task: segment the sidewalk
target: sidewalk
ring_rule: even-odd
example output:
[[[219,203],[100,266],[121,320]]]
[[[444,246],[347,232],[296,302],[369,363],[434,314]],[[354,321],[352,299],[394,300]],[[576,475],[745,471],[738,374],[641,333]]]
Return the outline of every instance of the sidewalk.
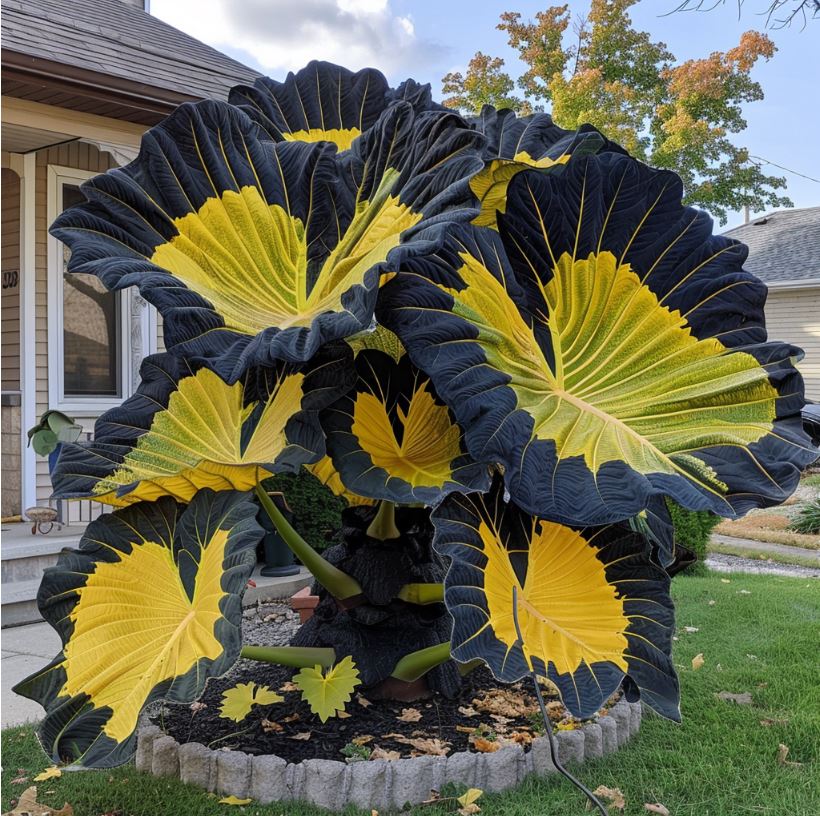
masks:
[[[734,546],[763,553],[776,554],[783,556],[795,556],[816,561],[820,568],[820,550],[790,546],[769,542],[764,542],[719,534],[713,534],[712,539],[717,543]]]
[[[43,667],[58,654],[61,645],[59,637],[49,624],[43,622],[2,630],[2,659],[0,663],[0,685],[2,689],[2,727],[21,724],[27,721],[38,720],[43,716],[43,709],[36,703],[13,693],[12,686],[33,672]]]

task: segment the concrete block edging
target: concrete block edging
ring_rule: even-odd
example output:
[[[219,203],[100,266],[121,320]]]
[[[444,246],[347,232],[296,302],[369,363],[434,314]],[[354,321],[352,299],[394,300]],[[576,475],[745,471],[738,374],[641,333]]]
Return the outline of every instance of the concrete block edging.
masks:
[[[527,753],[519,746],[509,746],[492,753],[457,752],[444,757],[425,756],[395,760],[371,760],[348,763],[325,759],[312,759],[293,764],[273,755],[252,756],[238,751],[212,750],[198,743],[179,744],[156,726],[146,723],[139,728],[136,756],[136,769],[161,777],[176,777],[187,783],[215,793],[253,799],[257,803],[304,801],[336,812],[350,805],[366,809],[398,809],[427,800],[431,791],[449,783],[495,792],[511,789],[532,774],[543,776],[554,772],[547,736],[536,737]],[[562,763],[575,764],[602,756],[616,750],[638,732],[642,718],[641,705],[621,699],[608,714],[576,730],[555,733],[558,756]]]

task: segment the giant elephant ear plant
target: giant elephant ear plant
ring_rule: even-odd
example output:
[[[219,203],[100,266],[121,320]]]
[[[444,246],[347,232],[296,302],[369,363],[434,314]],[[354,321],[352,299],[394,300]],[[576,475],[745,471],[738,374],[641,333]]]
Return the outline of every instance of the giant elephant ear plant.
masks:
[[[544,113],[522,118],[489,109],[470,123],[432,103],[429,89],[410,80],[394,91],[379,73],[313,63],[281,83],[265,79],[233,91],[230,102],[186,104],[144,136],[139,158],[82,186],[87,201],[61,214],[51,231],[71,248],[70,271],[97,275],[110,290],[135,286],[163,315],[167,352],[144,361],[139,391],[98,421],[93,442],[64,445],[52,474],[56,496],[94,499],[118,508],[90,526],[77,551],[67,551],[43,579],[39,607],[63,638],[60,656],[16,688],[47,708],[40,739],[55,761],[98,767],[121,763],[132,751],[139,713],[151,701],[191,702],[241,655],[309,670],[316,686],[328,689],[342,662],[370,696],[456,695],[463,673],[483,661],[501,682],[535,672],[554,681],[571,713],[588,717],[621,685],[666,717],[679,720],[679,691],[670,655],[673,615],[669,591],[670,549],[650,531],[666,495],[685,507],[732,517],[786,500],[815,454],[799,425],[803,394],[795,347],[765,338],[765,285],[743,270],[746,248],[712,233],[707,214],[682,206],[680,179],[640,164],[592,128],[563,132]],[[321,603],[287,648],[240,645],[241,597],[262,531],[254,521],[253,492],[321,587]],[[321,556],[301,539],[258,485],[271,474],[309,469],[349,503],[336,546]]]

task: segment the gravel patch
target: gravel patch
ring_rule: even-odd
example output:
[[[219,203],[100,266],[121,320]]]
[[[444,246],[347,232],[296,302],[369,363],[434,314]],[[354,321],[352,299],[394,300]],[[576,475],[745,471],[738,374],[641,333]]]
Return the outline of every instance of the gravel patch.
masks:
[[[820,578],[820,568],[816,568],[765,561],[717,553],[711,553],[705,560],[706,566],[718,572],[740,572],[756,574],[766,574],[807,578]]]

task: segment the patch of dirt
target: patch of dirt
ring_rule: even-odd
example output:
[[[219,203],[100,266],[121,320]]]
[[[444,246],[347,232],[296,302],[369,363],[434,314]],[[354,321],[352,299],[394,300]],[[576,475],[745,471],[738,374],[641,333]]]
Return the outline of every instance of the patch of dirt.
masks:
[[[357,753],[407,757],[427,753],[447,753],[469,750],[493,751],[505,741],[514,741],[526,746],[543,728],[528,681],[501,687],[487,669],[477,669],[466,677],[459,697],[450,700],[438,695],[413,703],[366,699],[366,692],[354,695],[346,710],[348,716],[321,722],[301,699],[301,694],[290,682],[294,671],[284,667],[244,661],[229,677],[210,681],[195,711],[186,706],[165,705],[152,720],[180,743],[198,742],[213,748],[239,750],[253,755],[274,754],[292,762],[315,758],[340,760]],[[219,717],[222,693],[240,682],[256,682],[280,693],[285,701],[267,706],[255,706],[244,720],[238,723]],[[572,718],[553,694],[544,690],[554,730],[578,727],[582,723]],[[618,693],[607,702],[610,706],[618,699]],[[412,708],[421,716],[406,714]],[[365,749],[358,753],[351,745]]]
[[[807,534],[796,533],[788,529],[791,522],[791,516],[784,513],[778,513],[769,511],[753,511],[741,519],[723,521],[715,527],[715,532],[724,535],[753,540],[814,549],[820,549],[820,536]]]

